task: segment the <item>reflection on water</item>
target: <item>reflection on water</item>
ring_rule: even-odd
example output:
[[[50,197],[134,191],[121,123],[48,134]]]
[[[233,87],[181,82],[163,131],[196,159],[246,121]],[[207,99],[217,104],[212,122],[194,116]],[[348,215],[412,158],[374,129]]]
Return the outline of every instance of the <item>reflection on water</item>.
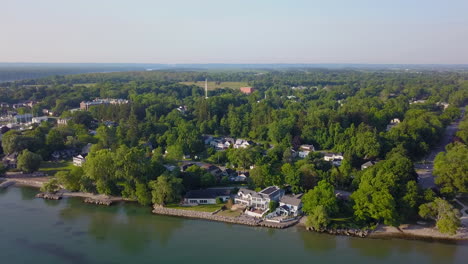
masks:
[[[337,243],[336,238],[337,240],[337,237],[325,234],[318,234],[310,232],[302,231],[304,232],[300,232],[300,236],[303,241],[304,245],[304,249],[311,251],[314,253],[323,252],[327,252],[336,249]]]
[[[100,208],[96,211],[96,205],[91,205],[85,204],[79,199],[66,199],[66,207],[60,210],[60,217],[65,221],[88,221],[88,233],[98,241],[118,243],[122,249],[129,253],[135,254],[145,250],[149,246],[151,241],[158,240],[161,246],[165,246],[168,242],[175,231],[183,226],[183,220],[177,218],[169,217],[153,216],[149,215],[150,208],[136,205],[125,205],[121,203],[116,205]]]

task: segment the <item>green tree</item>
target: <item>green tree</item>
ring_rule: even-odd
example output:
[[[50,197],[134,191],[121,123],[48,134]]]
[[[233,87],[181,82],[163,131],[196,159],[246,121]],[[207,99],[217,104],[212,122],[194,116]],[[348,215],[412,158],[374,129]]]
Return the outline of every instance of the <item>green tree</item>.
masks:
[[[40,166],[42,161],[42,157],[41,156],[30,151],[26,149],[21,152],[18,156],[17,163],[17,168],[23,171],[24,172],[31,173],[38,170]]]
[[[313,210],[308,214],[306,222],[306,226],[310,227],[314,230],[320,231],[327,227],[329,223],[329,218],[327,212],[328,211],[324,208],[325,207],[320,205],[313,208]]]
[[[115,189],[116,169],[114,159],[114,153],[107,149],[103,149],[95,152],[91,152],[87,157],[86,163],[84,163],[83,168],[86,177],[91,179],[95,182],[97,191],[102,194],[110,195],[115,193]]]
[[[299,193],[303,190],[300,184],[301,182],[301,176],[299,172],[294,168],[294,166],[288,163],[286,163],[281,167],[281,171],[284,176],[285,182],[285,183],[290,185],[293,193]]]
[[[419,208],[419,214],[422,218],[436,220],[436,225],[440,232],[449,234],[454,235],[461,224],[460,219],[460,212],[456,209],[449,203],[445,200],[440,198],[436,198],[433,202],[422,204]]]
[[[304,195],[302,199],[303,203],[303,211],[309,214],[313,213],[317,206],[322,206],[327,213],[327,215],[332,215],[337,213],[339,208],[338,207],[337,199],[335,195],[333,186],[325,180],[321,180],[316,187],[309,191]]]
[[[146,206],[151,204],[152,197],[151,196],[151,192],[147,185],[148,184],[136,182],[136,189],[135,193],[137,200],[141,205],[145,205]]]
[[[51,178],[50,180],[43,184],[41,188],[40,187],[41,192],[54,193],[60,190],[60,185],[58,179],[54,177],[55,178]]]
[[[163,206],[168,203],[175,202],[179,201],[183,187],[182,184],[182,179],[174,177],[170,175],[164,174],[157,178],[157,180],[150,182],[153,203],[158,204]]]
[[[70,171],[60,171],[55,174],[55,178],[63,185],[65,189],[72,191],[79,191],[81,187],[81,180],[83,176],[83,169],[80,167],[75,167]]]
[[[278,206],[279,204],[277,201],[271,200],[269,204],[269,212],[274,212]]]
[[[451,146],[448,146],[446,152],[440,152],[436,157],[434,161],[434,165],[435,183],[441,187],[441,193],[451,196],[453,196],[459,193],[468,193],[468,146],[457,143]]]

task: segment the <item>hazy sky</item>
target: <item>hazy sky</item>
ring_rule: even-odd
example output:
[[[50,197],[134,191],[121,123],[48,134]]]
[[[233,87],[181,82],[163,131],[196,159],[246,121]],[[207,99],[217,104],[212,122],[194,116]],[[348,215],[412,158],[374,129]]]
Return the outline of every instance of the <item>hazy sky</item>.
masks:
[[[134,62],[157,63],[441,63],[468,64],[468,0],[293,0],[90,0],[0,0],[0,62]]]

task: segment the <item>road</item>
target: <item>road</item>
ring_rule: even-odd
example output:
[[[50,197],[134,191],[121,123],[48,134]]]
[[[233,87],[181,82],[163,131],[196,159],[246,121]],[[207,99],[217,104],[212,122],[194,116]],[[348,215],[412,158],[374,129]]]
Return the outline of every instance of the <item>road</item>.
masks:
[[[446,145],[452,142],[454,136],[458,129],[459,124],[465,115],[465,111],[466,107],[461,107],[460,109],[462,114],[460,118],[453,122],[447,127],[443,136],[441,140],[431,151],[425,158],[423,163],[418,163],[414,165],[416,171],[418,175],[418,179],[419,185],[423,188],[427,189],[428,188],[432,188],[436,187],[434,180],[433,171],[433,163],[435,158],[437,154],[445,150]]]

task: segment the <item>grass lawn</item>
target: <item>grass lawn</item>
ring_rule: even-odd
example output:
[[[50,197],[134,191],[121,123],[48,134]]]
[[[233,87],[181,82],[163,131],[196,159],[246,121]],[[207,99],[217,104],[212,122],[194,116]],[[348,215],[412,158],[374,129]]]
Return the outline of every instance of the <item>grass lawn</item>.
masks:
[[[242,213],[242,211],[240,210],[233,211],[229,210],[223,210],[216,214],[216,215],[228,217],[236,217],[241,215]]]
[[[245,82],[223,82],[217,83],[213,81],[208,81],[208,90],[212,90],[224,88],[238,89],[241,87],[245,87],[249,85]],[[202,88],[206,87],[205,86],[205,82],[204,81],[201,81],[197,82],[181,82],[182,84],[191,85],[196,85]]]
[[[198,211],[209,212],[213,212],[223,207],[225,205],[221,204],[212,204],[193,206],[181,206],[177,204],[170,204],[165,206],[165,207],[175,209],[187,210]]]
[[[47,161],[49,162],[42,162],[41,166],[39,170],[41,172],[47,173],[50,177],[51,176],[55,175],[56,172],[61,171],[70,171],[73,167],[74,166],[72,162],[70,161],[53,162]]]

